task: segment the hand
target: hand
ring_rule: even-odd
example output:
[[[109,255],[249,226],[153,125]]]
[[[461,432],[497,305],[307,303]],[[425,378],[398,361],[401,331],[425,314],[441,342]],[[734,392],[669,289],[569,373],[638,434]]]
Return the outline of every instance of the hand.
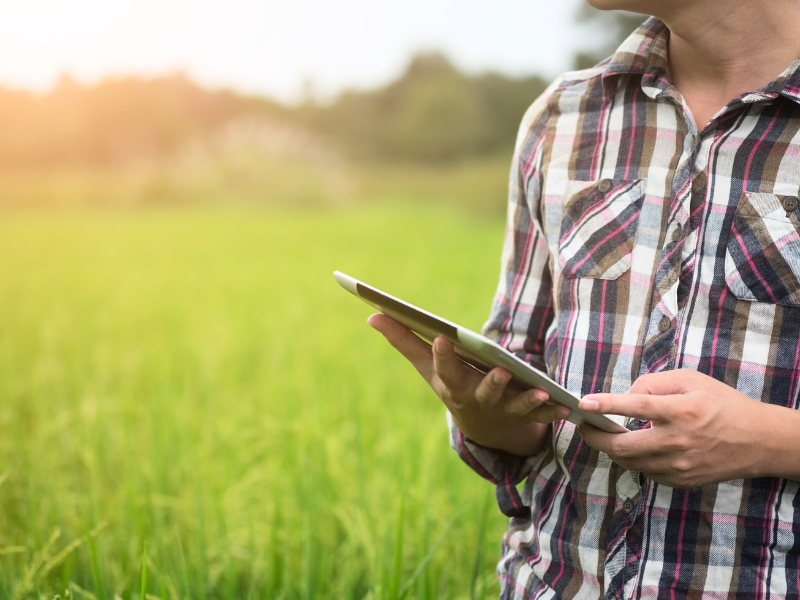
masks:
[[[548,394],[545,390],[534,389],[521,392],[510,387],[511,373],[501,368],[495,368],[485,375],[459,360],[450,341],[441,336],[435,339],[432,347],[404,326],[382,314],[374,314],[367,320],[370,325],[384,335],[391,344],[409,360],[451,412],[454,422],[467,437],[482,445],[523,456],[533,455],[543,446],[548,432],[546,424],[568,417],[571,411],[566,407],[548,403]]]
[[[627,394],[591,394],[580,400],[580,408],[588,412],[622,415],[652,422],[650,428],[621,434],[609,434],[584,424],[579,429],[581,436],[592,447],[609,455],[612,460],[626,469],[641,472],[654,481],[673,487],[683,488],[699,486],[708,483],[766,475],[770,458],[763,425],[774,420],[774,409],[786,410],[753,400],[734,389],[704,374],[684,369],[645,375],[636,380]]]

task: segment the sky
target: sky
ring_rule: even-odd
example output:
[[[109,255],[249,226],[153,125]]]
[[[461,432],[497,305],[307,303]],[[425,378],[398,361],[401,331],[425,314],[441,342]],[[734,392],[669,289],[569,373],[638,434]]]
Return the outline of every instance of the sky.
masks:
[[[537,73],[550,77],[570,68],[573,55],[592,38],[574,22],[581,0],[406,0],[399,2],[373,0],[129,0],[0,0],[0,85],[46,91],[64,71],[80,82],[90,83],[109,75],[155,75],[182,70],[202,84],[271,96],[285,102],[297,102],[309,91],[318,99],[330,98],[343,89],[376,87],[398,76],[414,52],[442,49],[460,67],[473,73],[492,69],[514,75]]]

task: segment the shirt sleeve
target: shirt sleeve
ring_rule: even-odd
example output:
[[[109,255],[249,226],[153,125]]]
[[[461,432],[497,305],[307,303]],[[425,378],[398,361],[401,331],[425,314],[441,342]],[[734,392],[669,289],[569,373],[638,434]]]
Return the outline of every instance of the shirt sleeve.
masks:
[[[547,330],[554,317],[552,280],[550,265],[551,256],[540,218],[541,192],[541,166],[544,140],[549,114],[548,103],[557,82],[533,104],[524,117],[518,137],[509,180],[509,191],[506,229],[501,260],[501,272],[490,315],[483,327],[483,334],[539,369],[545,371],[544,348]]]
[[[545,371],[544,347],[546,334],[554,316],[549,250],[539,215],[541,189],[540,170],[543,142],[549,114],[548,105],[553,92],[560,83],[557,79],[526,112],[520,128],[510,174],[507,222],[501,259],[501,275],[489,318],[483,328],[483,333],[537,368]],[[526,511],[516,487],[540,463],[545,451],[530,457],[521,457],[479,445],[468,438],[453,424],[452,416],[448,413],[451,446],[469,467],[497,486],[497,500],[502,512],[509,516],[525,516]]]

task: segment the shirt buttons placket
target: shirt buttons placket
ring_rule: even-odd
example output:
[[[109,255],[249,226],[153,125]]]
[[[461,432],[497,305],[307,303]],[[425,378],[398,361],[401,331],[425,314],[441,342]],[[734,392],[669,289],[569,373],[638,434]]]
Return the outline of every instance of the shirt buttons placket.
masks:
[[[622,509],[625,514],[629,514],[633,511],[634,507],[634,502],[630,499],[626,499],[623,503]]]
[[[674,242],[678,242],[681,238],[683,234],[683,230],[680,224],[679,223],[673,231],[672,236],[672,241]]]
[[[797,209],[798,205],[798,198],[794,196],[788,196],[782,200],[782,204],[787,213],[792,213]]]
[[[610,191],[612,187],[612,183],[610,179],[604,179],[599,182],[598,186],[598,190],[602,193],[604,194]]]

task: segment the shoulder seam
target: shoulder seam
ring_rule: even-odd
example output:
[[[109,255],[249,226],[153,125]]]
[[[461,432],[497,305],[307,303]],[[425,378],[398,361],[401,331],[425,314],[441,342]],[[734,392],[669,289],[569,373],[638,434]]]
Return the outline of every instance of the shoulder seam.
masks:
[[[515,145],[515,152],[520,151],[533,126],[535,121],[546,116],[549,110],[550,102],[554,96],[573,85],[582,84],[595,78],[602,76],[606,69],[608,58],[597,65],[588,69],[569,71],[559,75],[529,107],[526,111],[521,121]]]

